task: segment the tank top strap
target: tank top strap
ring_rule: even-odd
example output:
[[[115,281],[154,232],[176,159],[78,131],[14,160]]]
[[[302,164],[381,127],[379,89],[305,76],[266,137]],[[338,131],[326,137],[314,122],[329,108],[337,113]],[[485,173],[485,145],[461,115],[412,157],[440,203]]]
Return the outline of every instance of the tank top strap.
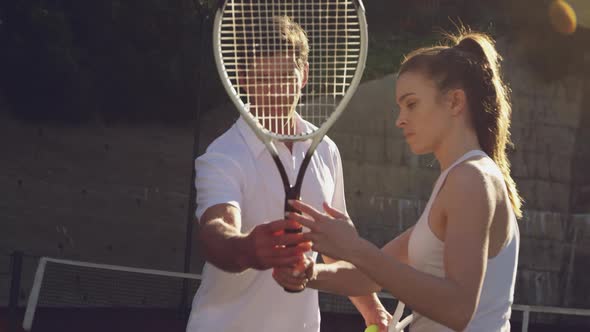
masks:
[[[466,153],[458,159],[449,167],[444,171],[448,174],[449,171],[456,166],[461,163],[473,157],[478,156],[487,157],[486,153],[480,150],[472,150]]]
[[[445,181],[447,176],[451,169],[463,162],[467,160],[476,156],[488,157],[486,153],[480,150],[471,150],[466,153],[455,161],[454,163],[441,173],[436,183],[432,193],[430,201],[428,205],[430,205],[437,195]]]

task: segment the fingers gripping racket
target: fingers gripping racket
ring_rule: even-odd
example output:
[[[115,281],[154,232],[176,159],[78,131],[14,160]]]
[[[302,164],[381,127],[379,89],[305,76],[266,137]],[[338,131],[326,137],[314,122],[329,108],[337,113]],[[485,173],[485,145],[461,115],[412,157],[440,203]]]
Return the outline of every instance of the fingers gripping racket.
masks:
[[[213,34],[214,54],[218,71],[225,88],[240,114],[256,135],[265,145],[277,167],[285,190],[285,211],[297,212],[288,203],[288,199],[299,199],[304,175],[314,152],[326,133],[342,113],[357,87],[364,69],[367,53],[367,27],[364,8],[361,0],[220,0],[214,23]],[[290,144],[310,139],[311,143],[302,162],[293,186],[278,155],[275,142],[280,141]],[[296,124],[298,116],[315,125],[313,129],[307,130]],[[292,233],[301,232],[300,228],[285,230]]]

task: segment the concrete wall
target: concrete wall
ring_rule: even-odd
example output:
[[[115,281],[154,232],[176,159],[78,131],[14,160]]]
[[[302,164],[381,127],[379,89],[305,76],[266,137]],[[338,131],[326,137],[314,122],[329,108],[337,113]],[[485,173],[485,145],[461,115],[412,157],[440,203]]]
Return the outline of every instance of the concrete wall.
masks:
[[[87,126],[75,127],[67,126],[22,124],[4,117],[0,121],[0,151],[4,152],[0,164],[0,245],[3,263],[7,263],[6,253],[12,250],[22,250],[27,254],[178,271],[182,271],[185,243],[185,229],[192,160],[192,134],[190,129],[174,128],[123,126],[119,127]],[[35,259],[27,258],[24,267],[21,302],[27,297],[36,263]],[[0,304],[7,304],[8,277],[0,278]]]

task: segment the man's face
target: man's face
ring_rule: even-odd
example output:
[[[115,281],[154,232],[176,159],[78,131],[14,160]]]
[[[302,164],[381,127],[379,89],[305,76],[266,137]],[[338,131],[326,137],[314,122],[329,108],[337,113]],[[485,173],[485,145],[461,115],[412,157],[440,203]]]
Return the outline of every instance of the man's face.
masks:
[[[254,62],[250,63],[246,70],[241,73],[240,82],[247,94],[250,105],[255,116],[282,116],[287,117],[291,115],[295,108],[301,94],[301,90],[305,85],[307,78],[307,66],[301,70],[297,65],[295,57],[291,54],[279,54],[271,56],[257,58]]]

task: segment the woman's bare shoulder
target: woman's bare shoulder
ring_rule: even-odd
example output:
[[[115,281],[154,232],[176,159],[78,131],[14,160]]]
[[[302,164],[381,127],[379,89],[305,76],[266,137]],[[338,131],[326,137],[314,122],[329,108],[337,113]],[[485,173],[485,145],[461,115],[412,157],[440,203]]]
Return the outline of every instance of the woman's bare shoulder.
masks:
[[[441,192],[446,202],[459,200],[467,204],[476,200],[485,200],[488,204],[502,196],[504,183],[502,175],[497,166],[489,158],[480,158],[467,161],[456,166],[450,170],[445,182],[444,188]]]

